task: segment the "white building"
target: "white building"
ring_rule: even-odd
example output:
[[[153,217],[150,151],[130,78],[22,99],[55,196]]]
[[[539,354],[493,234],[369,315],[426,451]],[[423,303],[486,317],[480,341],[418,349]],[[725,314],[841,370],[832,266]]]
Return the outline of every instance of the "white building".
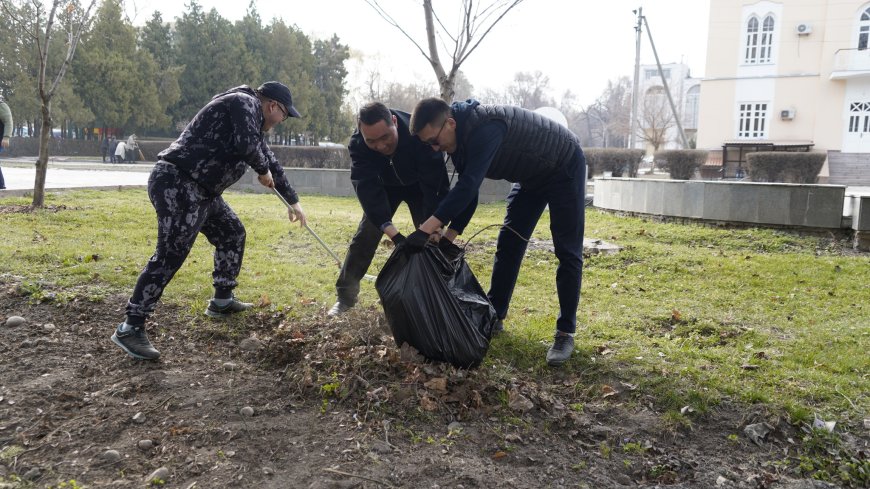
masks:
[[[683,148],[681,140],[657,65],[640,65],[638,94],[639,101],[637,109],[638,115],[636,119],[637,129],[634,148],[645,149],[649,154],[654,151],[655,142],[660,142],[659,150]],[[699,117],[700,79],[691,77],[688,65],[680,63],[662,64],[662,70],[687,140],[691,144],[696,139]]]
[[[734,176],[745,163],[745,153],[758,150],[810,150],[827,152],[828,160],[820,179],[832,183],[870,185],[870,52],[867,48],[870,35],[870,2],[853,0],[711,0],[706,77],[702,82],[698,148],[722,151],[726,176]]]

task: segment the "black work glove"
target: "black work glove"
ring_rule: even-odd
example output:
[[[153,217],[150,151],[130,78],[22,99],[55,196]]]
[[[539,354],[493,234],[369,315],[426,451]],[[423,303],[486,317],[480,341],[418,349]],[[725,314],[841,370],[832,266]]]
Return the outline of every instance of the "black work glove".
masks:
[[[407,246],[413,249],[418,251],[423,249],[428,241],[431,234],[425,232],[421,230],[417,230],[410,234],[407,238],[405,242]]]
[[[406,240],[406,238],[403,234],[399,233],[397,233],[392,237],[390,238],[394,244],[395,245],[397,246]]]
[[[447,259],[451,261],[455,260],[462,252],[461,248],[456,245],[447,239],[442,237],[438,244],[438,248]]]

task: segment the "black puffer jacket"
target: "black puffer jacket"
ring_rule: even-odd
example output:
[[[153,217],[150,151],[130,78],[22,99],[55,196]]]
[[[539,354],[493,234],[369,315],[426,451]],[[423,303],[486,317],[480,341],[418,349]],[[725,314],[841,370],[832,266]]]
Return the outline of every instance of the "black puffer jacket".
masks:
[[[522,183],[525,187],[532,187],[547,180],[553,175],[565,170],[579,144],[578,138],[569,130],[560,124],[535,112],[514,106],[496,105],[482,105],[476,101],[470,101],[465,105],[458,106],[465,110],[456,110],[458,105],[454,104],[454,117],[461,120],[461,139],[466,142],[475,129],[492,120],[499,120],[506,124],[507,130],[501,146],[493,158],[486,173],[486,178]]]

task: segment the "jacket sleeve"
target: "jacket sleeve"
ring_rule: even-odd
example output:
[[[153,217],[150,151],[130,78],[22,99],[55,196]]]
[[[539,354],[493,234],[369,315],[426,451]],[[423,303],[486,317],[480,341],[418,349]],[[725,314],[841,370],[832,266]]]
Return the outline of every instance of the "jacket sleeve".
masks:
[[[419,184],[422,194],[423,211],[427,216],[433,214],[441,200],[447,195],[450,183],[446,169],[446,165],[443,152],[435,152],[427,147],[428,151],[420,155],[416,162],[418,171],[419,180]]]
[[[489,168],[493,158],[501,145],[507,131],[506,125],[499,121],[490,121],[475,129],[469,136],[465,145],[464,156],[464,164],[456,185],[441,202],[433,215],[444,223],[450,223],[450,227],[458,231],[466,226],[476,208],[478,192]],[[462,215],[462,220],[456,218]]]
[[[259,102],[256,98],[244,97],[233,97],[228,109],[233,129],[232,141],[235,153],[260,175],[266,174],[269,169],[270,163],[267,158],[266,154],[263,150],[264,138],[262,131],[262,117],[261,110],[258,106]]]
[[[381,172],[386,168],[388,162],[386,158],[373,155],[359,146],[364,144],[356,133],[352,138],[348,148],[350,153],[351,161],[351,180],[358,199],[368,220],[382,230],[391,223],[392,215],[387,194],[380,176]]]
[[[261,150],[265,156],[276,188],[281,195],[286,199],[288,203],[292,205],[300,201],[297,193],[290,184],[284,170],[264,139],[261,144]]]

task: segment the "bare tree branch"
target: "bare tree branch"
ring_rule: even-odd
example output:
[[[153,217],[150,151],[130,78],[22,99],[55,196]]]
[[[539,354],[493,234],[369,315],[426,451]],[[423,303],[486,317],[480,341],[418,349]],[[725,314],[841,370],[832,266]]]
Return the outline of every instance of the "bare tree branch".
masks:
[[[456,36],[446,28],[444,23],[434,10],[432,0],[423,0],[425,26],[428,51],[424,50],[416,40],[383,8],[378,0],[365,0],[388,24],[396,28],[417,47],[432,67],[438,81],[442,98],[450,102],[454,93],[454,83],[461,66],[476,49],[497,23],[501,21],[505,15],[525,0],[493,0],[482,5],[472,0],[463,0]],[[439,47],[449,54],[452,62],[448,72],[439,56]]]
[[[524,0],[513,0],[508,7],[500,14],[496,20],[492,22],[489,26],[479,38],[472,48],[463,56],[459,60],[458,64],[462,64],[476,49],[489,33],[496,24],[511,10]]]
[[[68,13],[71,17],[70,22],[70,29],[68,32],[68,45],[67,54],[53,82],[49,94],[49,98],[53,95],[57,87],[63,78],[74,56],[77,46],[82,34],[90,24],[91,20],[91,12],[96,4],[96,0],[91,0],[89,5],[82,13],[77,22],[74,21],[73,11]]]
[[[410,40],[430,63],[432,62],[424,49],[418,44],[416,40],[403,29],[381,6],[377,0],[365,0],[385,21],[399,30],[404,36]]]

